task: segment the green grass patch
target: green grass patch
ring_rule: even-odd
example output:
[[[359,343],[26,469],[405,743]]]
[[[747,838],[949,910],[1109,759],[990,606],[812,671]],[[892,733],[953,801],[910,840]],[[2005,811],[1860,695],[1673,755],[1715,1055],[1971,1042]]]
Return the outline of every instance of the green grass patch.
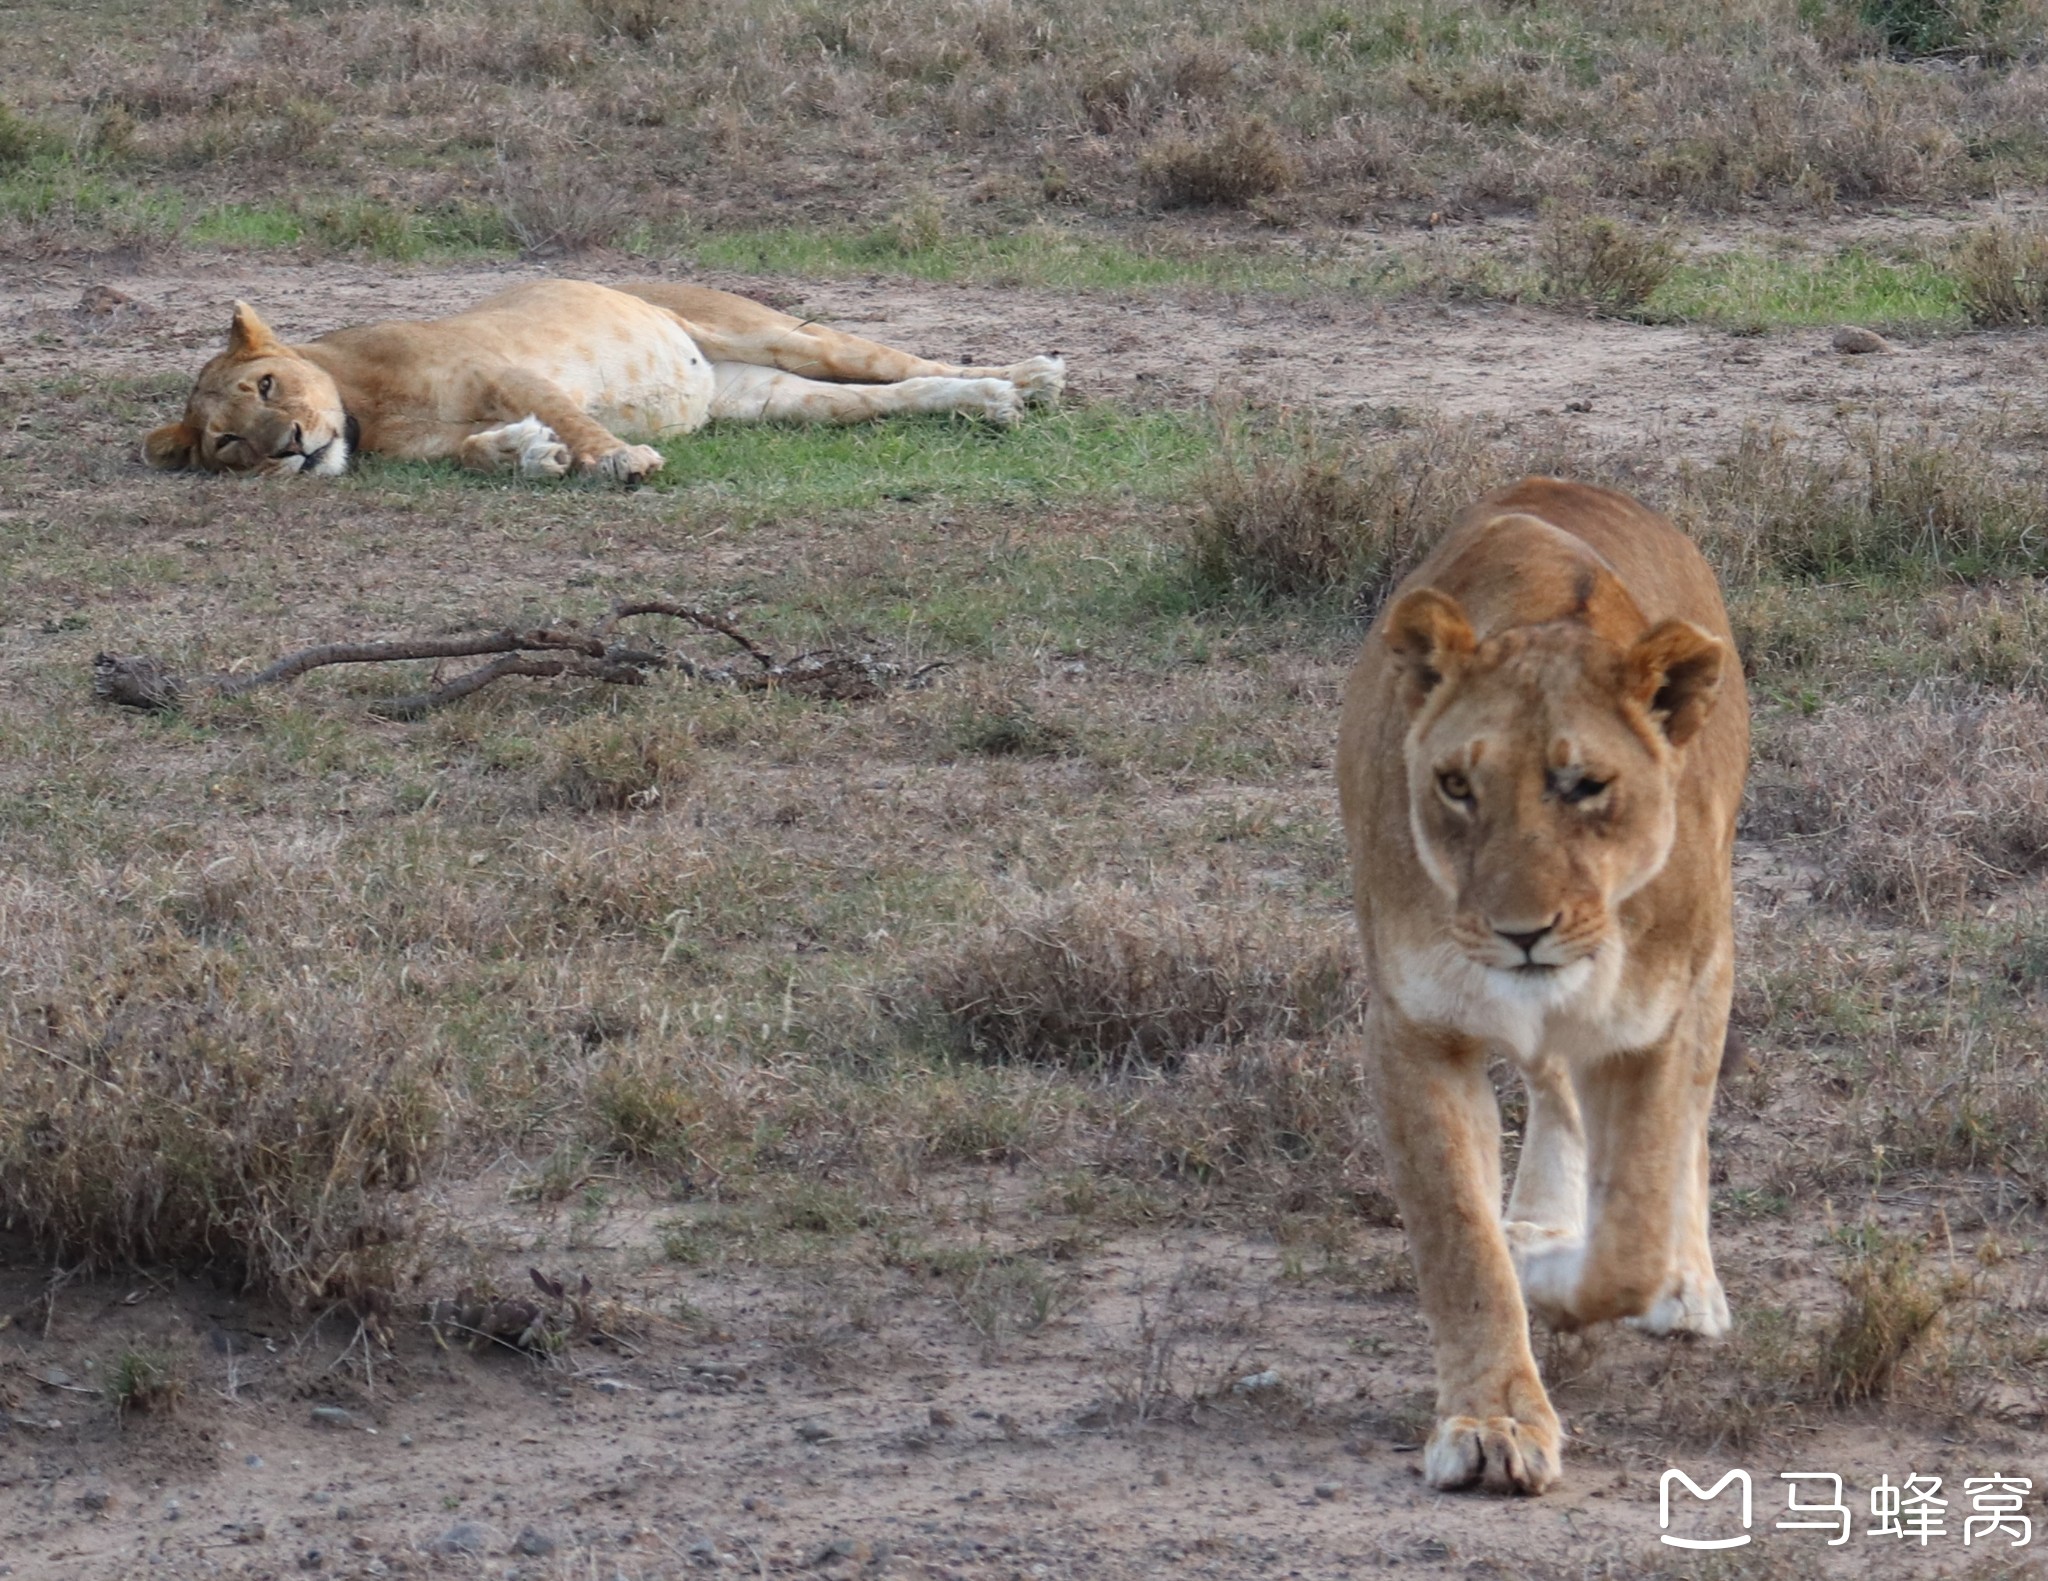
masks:
[[[1646,316],[1743,328],[1851,323],[1883,329],[1959,329],[1966,320],[1954,278],[1924,259],[1885,259],[1853,247],[1822,256],[1782,256],[1743,250],[1695,256],[1679,264],[1647,303]]]
[[[1075,406],[1057,412],[1028,414],[1021,426],[1007,431],[961,417],[916,417],[841,428],[724,423],[662,444],[667,466],[654,485],[739,509],[811,510],[869,509],[888,503],[1009,503],[1119,497],[1159,498],[1177,493],[1214,445],[1213,426],[1198,416],[1174,413],[1137,413],[1109,406]]]

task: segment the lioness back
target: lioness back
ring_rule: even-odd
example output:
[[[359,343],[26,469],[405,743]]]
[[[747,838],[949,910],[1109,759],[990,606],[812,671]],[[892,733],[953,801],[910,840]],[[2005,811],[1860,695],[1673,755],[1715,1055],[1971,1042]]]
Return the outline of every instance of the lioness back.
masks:
[[[1662,516],[1618,492],[1531,477],[1465,510],[1376,620],[1348,686],[1339,741],[1338,779],[1370,986],[1364,1042],[1389,1174],[1408,1234],[1438,1365],[1437,1417],[1422,1468],[1432,1485],[1540,1493],[1558,1478],[1561,1429],[1535,1368],[1527,1329],[1531,1310],[1560,1330],[1624,1318],[1653,1333],[1718,1337],[1730,1319],[1708,1244],[1707,1115],[1721,1062],[1733,976],[1731,850],[1748,754],[1747,705],[1731,632],[1713,574],[1698,550]],[[1528,1087],[1529,1111],[1512,1192],[1502,1205],[1498,1110],[1488,1070],[1493,1056],[1511,1059]]]

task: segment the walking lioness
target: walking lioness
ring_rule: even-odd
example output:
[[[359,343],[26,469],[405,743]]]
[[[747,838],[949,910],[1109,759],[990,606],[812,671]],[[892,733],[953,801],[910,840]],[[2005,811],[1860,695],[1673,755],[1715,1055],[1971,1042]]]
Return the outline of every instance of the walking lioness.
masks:
[[[709,288],[657,282],[610,286],[546,279],[513,287],[460,314],[432,321],[389,321],[337,331],[305,344],[287,345],[245,303],[237,303],[226,348],[204,366],[181,419],[146,435],[144,457],[157,468],[327,476],[342,473],[356,450],[415,460],[454,458],[467,467],[551,478],[574,471],[621,483],[638,483],[664,465],[660,452],[612,431],[648,438],[692,432],[709,420],[856,422],[900,412],[962,412],[1004,425],[1017,421],[1025,404],[1057,399],[1066,373],[1057,355],[999,367],[964,367],[933,362]]]
[[[1365,1044],[1387,1158],[1434,1344],[1439,1395],[1423,1468],[1432,1486],[1541,1493],[1559,1476],[1560,1427],[1534,1365],[1524,1305],[1562,1329],[1623,1317],[1652,1332],[1720,1336],[1730,1321],[1708,1243],[1707,1128],[1732,991],[1732,843],[1748,754],[1748,703],[1715,577],[1692,544],[1660,516],[1620,493],[1535,477],[1479,502],[1403,583],[1369,635],[1348,687],[1339,742],[1339,782],[1371,989]],[[1502,1216],[1498,1116],[1487,1061],[1497,1051],[1520,1066],[1530,1095],[1520,1166]]]

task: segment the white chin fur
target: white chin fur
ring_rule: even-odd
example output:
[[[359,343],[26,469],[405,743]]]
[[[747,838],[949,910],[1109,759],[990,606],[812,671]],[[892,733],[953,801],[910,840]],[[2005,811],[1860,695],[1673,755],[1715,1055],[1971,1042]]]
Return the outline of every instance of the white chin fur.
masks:
[[[1593,975],[1593,964],[1591,958],[1582,958],[1565,965],[1540,972],[1483,967],[1485,984],[1491,992],[1512,1003],[1550,1008],[1559,1007],[1578,996],[1589,984]]]

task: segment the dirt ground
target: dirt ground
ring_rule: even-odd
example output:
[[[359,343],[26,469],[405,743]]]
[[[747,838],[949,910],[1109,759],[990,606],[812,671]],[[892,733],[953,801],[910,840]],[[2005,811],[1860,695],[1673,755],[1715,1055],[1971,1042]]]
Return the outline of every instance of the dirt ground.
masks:
[[[1383,1569],[1426,1575],[1981,1574],[1987,1539],[1962,1542],[1963,1477],[2048,1473],[2039,1398],[1984,1398],[1969,1422],[1860,1415],[1683,1462],[1703,1484],[1740,1465],[1756,1477],[1754,1545],[1720,1562],[1658,1545],[1658,1488],[1670,1435],[1631,1404],[1631,1383],[1695,1364],[1688,1350],[1618,1331],[1551,1347],[1545,1363],[1573,1438],[1562,1490],[1537,1502],[1436,1495],[1420,1482],[1418,1440],[1428,1421],[1428,1354],[1397,1231],[1360,1225],[1340,1267],[1190,1214],[1185,1223],[1076,1235],[1051,1319],[1031,1333],[980,1332],[955,1298],[859,1238],[815,1265],[733,1260],[690,1269],[661,1256],[658,1204],[620,1202],[589,1223],[507,1204],[504,1175],[427,1190],[504,1286],[589,1274],[613,1339],[581,1339],[548,1363],[495,1348],[442,1350],[408,1323],[393,1360],[369,1355],[349,1324],[296,1322],[151,1273],[65,1284],[15,1252],[0,1252],[0,1577],[482,1575],[642,1580],[708,1572],[933,1577],[1345,1576]],[[1909,409],[1937,423],[1987,422],[2038,396],[2039,342],[1986,333],[1846,357],[1818,330],[1748,338],[1461,304],[1305,302],[727,278],[716,281],[934,355],[1066,353],[1079,399],[1186,406],[1220,395],[1497,415],[1506,427],[1552,418],[1599,448],[1633,445],[1666,460],[1717,453],[1752,422],[1823,436],[1856,412]],[[73,263],[22,266],[0,282],[6,377],[134,378],[197,367],[243,296],[292,337],[382,313],[437,313],[537,271],[511,266],[408,272],[367,265],[189,258],[135,269]],[[1818,1532],[1785,1531],[1781,1471],[1837,1472],[1861,1489],[1918,1472],[1948,1479],[1948,1532],[1924,1546],[1861,1535],[1832,1552]],[[1720,1226],[1723,1270],[1733,1304],[1827,1294],[1826,1221]],[[954,1176],[918,1206],[962,1243],[1014,1247],[1047,1233],[1028,1178],[999,1170]],[[160,1337],[195,1359],[181,1409],[116,1422],[96,1370],[134,1338]],[[1738,1183],[1799,1142],[1782,1108],[1723,1104],[1715,1143]],[[1807,905],[1802,884],[1766,851],[1747,851],[1739,880],[1746,917]],[[80,299],[100,286],[129,300],[95,312]],[[2038,1278],[2021,1316],[2048,1306]]]

